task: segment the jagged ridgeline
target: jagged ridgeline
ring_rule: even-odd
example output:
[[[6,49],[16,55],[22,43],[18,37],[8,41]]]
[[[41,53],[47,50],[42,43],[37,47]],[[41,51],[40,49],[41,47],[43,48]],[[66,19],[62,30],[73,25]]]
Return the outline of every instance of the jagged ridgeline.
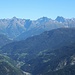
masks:
[[[0,34],[2,34],[6,35],[11,39],[19,40],[23,40],[29,37],[31,37],[35,35],[41,34],[42,32],[54,29],[64,27],[75,27],[75,18],[71,19],[67,19],[59,16],[54,20],[50,19],[51,18],[43,17],[36,20],[24,19],[22,19],[14,17],[11,19],[0,19]]]

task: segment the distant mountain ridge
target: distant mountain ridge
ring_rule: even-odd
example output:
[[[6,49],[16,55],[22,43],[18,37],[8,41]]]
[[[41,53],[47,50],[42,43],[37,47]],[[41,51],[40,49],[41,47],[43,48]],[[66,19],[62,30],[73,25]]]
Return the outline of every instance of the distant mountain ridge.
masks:
[[[55,20],[49,19],[51,18],[43,17],[42,17],[36,20],[24,19],[22,19],[14,17],[11,19],[0,19],[0,34],[3,34],[8,36],[9,38],[17,40],[23,40],[29,37],[31,37],[35,35],[41,34],[42,32],[54,29],[65,27],[75,27],[75,18],[71,19],[67,19],[60,16],[58,16]]]

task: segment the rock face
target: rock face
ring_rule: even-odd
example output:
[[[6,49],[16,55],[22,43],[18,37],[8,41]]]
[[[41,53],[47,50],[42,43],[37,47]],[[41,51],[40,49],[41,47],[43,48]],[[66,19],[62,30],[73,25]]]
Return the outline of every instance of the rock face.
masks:
[[[36,20],[25,19],[21,19],[14,17],[11,19],[0,19],[0,34],[3,34],[8,36],[9,38],[17,40],[21,40],[25,39],[29,37],[31,37],[35,35],[41,34],[42,32],[54,29],[64,27],[75,27],[75,19],[74,18],[72,19],[66,19],[62,17],[58,16],[55,20],[50,19],[46,17],[43,17]]]
[[[66,20],[66,19],[62,17],[58,16],[55,20],[62,23],[67,21]]]

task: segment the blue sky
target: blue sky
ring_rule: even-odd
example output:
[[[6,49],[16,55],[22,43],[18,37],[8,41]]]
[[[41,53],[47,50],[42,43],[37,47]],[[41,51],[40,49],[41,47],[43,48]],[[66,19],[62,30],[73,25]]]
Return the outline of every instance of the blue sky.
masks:
[[[21,18],[30,19],[34,20],[44,16],[47,17],[54,19],[58,16],[62,16],[66,18],[71,18],[75,17],[75,0],[0,0],[0,18],[11,18],[15,16],[16,17]]]

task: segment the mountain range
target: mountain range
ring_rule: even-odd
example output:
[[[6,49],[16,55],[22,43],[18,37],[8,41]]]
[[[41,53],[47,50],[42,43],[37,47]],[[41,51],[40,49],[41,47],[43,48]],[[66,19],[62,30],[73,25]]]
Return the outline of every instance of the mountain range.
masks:
[[[67,19],[61,16],[59,16],[54,20],[50,19],[52,18],[42,17],[36,20],[24,19],[22,19],[14,17],[11,19],[0,19],[0,74],[3,75],[74,75],[75,73],[75,18],[69,19]]]
[[[64,18],[60,16],[58,16],[55,20],[49,19],[51,18],[43,17],[42,17],[36,20],[24,19],[22,19],[14,17],[11,19],[0,19],[0,34],[4,34],[5,35],[11,39],[18,40],[23,40],[29,37],[33,37],[32,36],[40,34],[45,31],[49,31],[50,30],[59,28],[64,27],[75,27],[75,18],[69,19]]]
[[[75,62],[74,58],[75,54],[75,28],[57,28],[59,29],[55,29],[48,31],[46,31],[42,33],[39,35],[34,36],[30,37],[25,40],[17,41],[7,44],[0,48],[0,53],[4,55],[8,56],[17,62],[18,62],[17,64],[20,68],[22,70],[26,72],[32,73],[32,75],[61,75],[59,74],[68,75],[74,75],[75,71],[74,69]]]

